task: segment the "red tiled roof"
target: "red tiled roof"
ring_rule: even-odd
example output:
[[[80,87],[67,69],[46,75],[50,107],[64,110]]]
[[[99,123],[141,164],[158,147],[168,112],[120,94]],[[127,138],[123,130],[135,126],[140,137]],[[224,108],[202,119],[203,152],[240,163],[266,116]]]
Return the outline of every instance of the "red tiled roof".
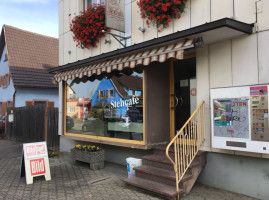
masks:
[[[8,56],[8,62],[13,82],[16,87],[51,88],[57,88],[57,86],[52,83],[53,75],[47,72],[48,69],[58,66],[58,59],[59,43],[57,38],[50,37],[35,33],[30,32],[13,27],[5,25],[3,27],[2,35],[4,32],[5,41],[0,41],[1,42],[5,42],[7,50]]]
[[[126,97],[128,95],[124,88],[125,87],[129,89],[136,90],[142,90],[143,86],[143,81],[142,77],[134,76],[128,76],[124,74],[123,74],[119,77],[115,77],[117,76],[112,77],[111,79],[114,85],[118,91],[121,95],[121,96]]]
[[[129,89],[136,90],[142,90],[143,86],[143,81],[142,77],[136,76],[131,76],[123,75],[118,78],[117,78],[120,83],[124,86]]]

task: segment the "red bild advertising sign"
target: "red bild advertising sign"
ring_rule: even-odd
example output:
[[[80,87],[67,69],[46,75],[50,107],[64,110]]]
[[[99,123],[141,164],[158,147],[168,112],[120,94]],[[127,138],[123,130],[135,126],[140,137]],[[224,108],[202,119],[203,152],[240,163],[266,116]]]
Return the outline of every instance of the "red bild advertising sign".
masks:
[[[40,175],[45,174],[46,172],[45,166],[45,162],[44,158],[39,158],[41,159],[36,159],[30,160],[30,166],[31,176]]]
[[[25,175],[26,175],[26,183],[29,184],[33,184],[33,178],[37,176],[45,176],[45,180],[47,181],[51,180],[50,169],[48,155],[47,146],[46,142],[37,142],[35,143],[27,143],[23,144],[23,156],[24,162],[22,161],[21,173],[21,177]]]

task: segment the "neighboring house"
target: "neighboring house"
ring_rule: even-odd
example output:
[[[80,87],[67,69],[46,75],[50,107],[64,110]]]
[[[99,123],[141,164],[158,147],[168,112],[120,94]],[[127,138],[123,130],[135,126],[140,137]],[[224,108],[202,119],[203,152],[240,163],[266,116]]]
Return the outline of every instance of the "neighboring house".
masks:
[[[117,102],[122,102],[129,98],[133,96],[136,96],[141,98],[142,90],[142,78],[143,77],[122,75],[121,77],[117,78],[118,77],[113,77],[110,79],[102,79],[92,97],[92,107],[97,106],[98,106],[98,103],[105,104],[104,106],[109,107],[116,107]],[[118,116],[119,118],[126,115],[128,109],[133,106],[124,104],[117,109],[116,110],[113,114]],[[142,114],[142,109],[141,112]]]
[[[49,71],[55,73],[55,78],[59,83],[59,91],[60,103],[59,108],[60,118],[59,135],[61,135],[61,150],[68,151],[79,141],[96,143],[104,148],[108,152],[105,160],[125,164],[127,157],[141,157],[160,144],[167,144],[171,141],[177,141],[181,146],[185,141],[185,137],[192,137],[187,148],[181,148],[187,157],[186,149],[193,146],[207,152],[207,162],[204,169],[200,168],[199,181],[205,184],[263,199],[269,199],[268,186],[269,130],[268,120],[269,50],[269,1],[235,0],[218,1],[214,0],[187,0],[185,10],[178,19],[173,19],[167,28],[159,32],[154,25],[147,26],[146,19],[141,18],[141,13],[136,1],[125,0],[126,25],[125,36],[130,36],[126,47],[122,47],[109,33],[99,40],[97,48],[84,49],[78,48],[72,38],[73,34],[69,29],[71,20],[75,14],[83,10],[83,0],[59,0],[59,66]],[[110,124],[101,120],[97,129],[106,133],[100,134],[81,133],[81,127],[76,134],[66,131],[64,121],[66,114],[65,106],[66,102],[65,96],[69,81],[75,81],[80,89],[84,91],[80,96],[90,97],[91,89],[96,86],[95,82],[104,80],[109,84],[100,91],[112,89],[110,80],[123,74],[129,75],[133,72],[139,72],[143,77],[143,125],[133,123],[129,131],[133,137],[136,132],[142,134],[142,138],[130,137],[121,137],[127,130],[122,124]],[[199,111],[201,119],[197,117],[193,118],[184,130],[186,134],[180,132],[176,138],[184,138],[183,142],[173,138],[187,121],[197,106],[204,101],[204,108]],[[159,161],[156,157],[144,157],[148,163],[155,161],[167,163],[165,155]],[[125,35],[112,29],[111,33]],[[196,133],[201,137],[199,141],[195,139]],[[103,96],[106,92],[100,92],[98,96]],[[147,183],[140,180],[139,184]],[[108,134],[113,129],[115,133]],[[155,178],[160,181],[163,177]],[[254,179],[257,184],[252,184]],[[144,187],[150,187],[150,183]],[[144,177],[151,177],[151,174]]]
[[[1,83],[0,94],[0,114],[4,115],[6,111],[6,107],[19,107],[43,103],[52,106],[58,107],[58,86],[53,83],[53,76],[46,71],[58,65],[58,39],[30,32],[6,25],[3,25],[0,40],[0,57],[1,55],[0,68]]]

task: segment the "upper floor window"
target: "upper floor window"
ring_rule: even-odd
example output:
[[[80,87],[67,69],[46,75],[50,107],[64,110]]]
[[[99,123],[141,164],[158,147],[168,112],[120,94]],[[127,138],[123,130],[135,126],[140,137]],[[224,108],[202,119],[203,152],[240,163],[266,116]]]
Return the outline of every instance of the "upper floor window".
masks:
[[[140,91],[135,91],[135,95],[138,96],[142,96],[142,92]]]
[[[108,89],[108,97],[114,97],[114,89],[110,89],[109,91]]]
[[[35,100],[34,103],[34,105],[47,105],[47,101],[37,100]]]
[[[128,90],[128,94],[129,96],[133,95],[133,90],[129,89],[131,90]]]
[[[84,10],[87,10],[85,9],[91,5],[98,4],[105,5],[106,1],[105,3],[105,0],[84,0]]]
[[[68,107],[70,113],[74,113],[75,111],[75,107],[73,106],[69,106],[71,107]]]
[[[101,98],[105,97],[105,94],[104,90],[99,90],[98,93],[98,97]]]
[[[8,59],[7,52],[5,55],[4,61],[5,63]]]

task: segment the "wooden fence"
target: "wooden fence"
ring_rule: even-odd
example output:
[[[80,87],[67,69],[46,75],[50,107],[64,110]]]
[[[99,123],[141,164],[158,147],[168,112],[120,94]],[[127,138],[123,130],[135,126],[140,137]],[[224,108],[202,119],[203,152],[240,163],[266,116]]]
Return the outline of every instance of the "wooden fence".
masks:
[[[50,107],[52,108],[48,108],[47,113],[48,111],[48,115],[47,132],[47,142],[48,146],[53,147],[59,147],[59,143],[58,126],[58,108]]]
[[[36,142],[48,140],[47,141],[48,146],[53,147],[59,147],[58,124],[58,108],[48,108],[44,105],[32,105],[34,106],[29,106],[14,108],[7,108],[6,125],[6,134],[9,139],[14,141],[26,143],[31,142]],[[11,123],[9,119],[12,113],[15,119]]]

